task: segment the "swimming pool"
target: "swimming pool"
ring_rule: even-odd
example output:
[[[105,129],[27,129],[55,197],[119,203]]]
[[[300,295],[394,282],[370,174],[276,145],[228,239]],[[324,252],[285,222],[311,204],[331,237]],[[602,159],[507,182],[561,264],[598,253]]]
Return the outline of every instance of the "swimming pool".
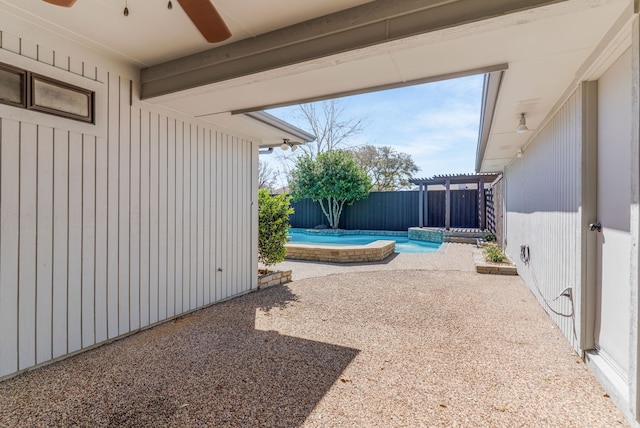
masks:
[[[411,253],[415,254],[422,253],[436,253],[442,244],[425,241],[411,240],[406,236],[395,234],[388,235],[383,233],[369,234],[350,234],[346,232],[342,234],[307,233],[304,229],[290,229],[289,234],[291,243],[327,245],[365,245],[378,240],[393,240],[396,242],[395,249],[395,253]]]

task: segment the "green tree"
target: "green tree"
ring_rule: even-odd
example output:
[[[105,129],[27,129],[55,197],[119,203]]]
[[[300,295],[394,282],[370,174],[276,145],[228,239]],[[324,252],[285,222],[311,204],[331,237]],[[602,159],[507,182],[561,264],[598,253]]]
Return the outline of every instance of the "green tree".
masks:
[[[342,211],[345,204],[351,205],[356,201],[367,197],[371,186],[371,182],[365,171],[360,168],[346,151],[338,150],[331,150],[319,154],[315,157],[309,154],[304,154],[298,158],[295,168],[292,172],[292,179],[290,185],[290,191],[294,200],[310,198],[314,201],[319,202],[323,212],[327,218],[331,228],[337,229]]]
[[[294,212],[290,205],[290,197],[284,194],[278,195],[271,195],[267,189],[259,189],[258,222],[258,260],[266,266],[271,266],[284,260],[286,255],[285,245],[287,240],[287,235],[290,225],[288,216]]]
[[[372,190],[377,191],[394,191],[409,187],[409,180],[419,169],[409,154],[398,152],[390,146],[377,147],[370,145],[365,145],[350,151],[357,164],[368,174],[372,181]]]

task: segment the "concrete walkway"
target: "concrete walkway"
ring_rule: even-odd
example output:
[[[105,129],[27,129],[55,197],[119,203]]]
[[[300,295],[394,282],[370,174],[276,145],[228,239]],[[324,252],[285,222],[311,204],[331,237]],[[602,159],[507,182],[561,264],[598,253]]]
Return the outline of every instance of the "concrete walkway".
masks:
[[[351,273],[347,267],[288,262],[282,265],[293,267],[296,281],[221,303],[179,319],[0,384],[0,426],[174,426],[361,427],[515,427],[604,427],[627,426],[623,417],[518,277],[478,275],[471,270],[471,246],[450,245],[445,253],[414,257],[398,256],[386,264],[354,267]]]

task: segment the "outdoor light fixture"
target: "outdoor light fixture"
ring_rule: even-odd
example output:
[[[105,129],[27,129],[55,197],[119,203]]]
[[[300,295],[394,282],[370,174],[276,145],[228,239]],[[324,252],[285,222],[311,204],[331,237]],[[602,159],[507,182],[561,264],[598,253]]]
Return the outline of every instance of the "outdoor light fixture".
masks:
[[[523,152],[521,148],[519,149],[518,150],[516,154],[517,158],[522,158],[523,156]]]
[[[518,127],[516,128],[516,132],[519,133],[524,133],[529,131],[529,129],[526,124],[525,113],[521,113],[521,117],[520,118]]]
[[[294,152],[297,150],[297,145],[295,145],[288,139],[283,139],[283,142],[280,147],[282,149],[281,150],[285,151],[291,148],[291,151]]]

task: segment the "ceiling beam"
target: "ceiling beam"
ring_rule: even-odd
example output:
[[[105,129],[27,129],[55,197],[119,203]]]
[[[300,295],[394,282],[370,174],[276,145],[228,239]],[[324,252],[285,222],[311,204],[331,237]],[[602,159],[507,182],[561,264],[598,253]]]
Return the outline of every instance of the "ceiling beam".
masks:
[[[252,38],[228,44],[195,54],[146,68],[141,71],[142,98],[147,99],[283,67],[408,37],[426,33],[563,1],[559,0],[377,0],[359,6],[290,26]]]

